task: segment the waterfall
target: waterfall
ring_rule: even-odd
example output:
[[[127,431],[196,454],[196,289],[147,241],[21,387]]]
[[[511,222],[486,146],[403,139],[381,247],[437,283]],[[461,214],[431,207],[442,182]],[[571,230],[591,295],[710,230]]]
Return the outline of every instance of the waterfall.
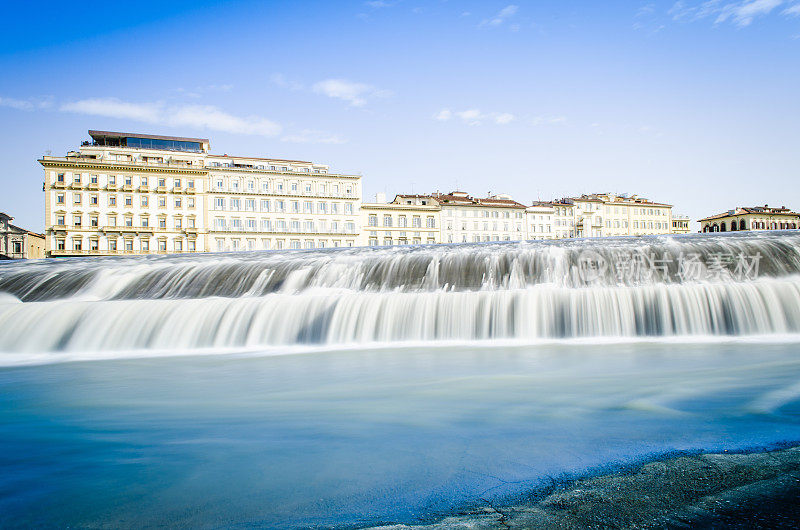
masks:
[[[0,352],[24,352],[166,350],[252,348],[306,344],[334,345],[420,341],[525,340],[606,337],[680,337],[800,334],[800,234],[793,232],[677,236],[301,251],[66,259],[0,264]]]

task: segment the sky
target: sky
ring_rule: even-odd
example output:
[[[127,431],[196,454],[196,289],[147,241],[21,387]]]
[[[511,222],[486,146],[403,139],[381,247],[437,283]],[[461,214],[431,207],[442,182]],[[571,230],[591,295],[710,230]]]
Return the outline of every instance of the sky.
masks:
[[[213,153],[307,160],[330,165],[334,171],[363,175],[364,200],[373,200],[376,192],[388,194],[462,190],[476,196],[506,192],[522,203],[597,192],[630,193],[675,205],[673,212],[696,219],[744,205],[800,206],[800,0],[578,1],[411,0],[254,2],[160,1],[141,0],[134,3],[8,2],[0,24],[0,208],[15,218],[14,224],[39,231],[44,228],[43,170],[36,160],[45,154],[61,155],[79,146],[91,129],[210,138]]]

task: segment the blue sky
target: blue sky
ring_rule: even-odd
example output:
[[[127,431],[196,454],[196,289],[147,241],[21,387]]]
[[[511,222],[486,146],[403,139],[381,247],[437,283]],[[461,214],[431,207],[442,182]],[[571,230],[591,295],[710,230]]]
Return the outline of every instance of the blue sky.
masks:
[[[800,207],[800,0],[723,0],[674,2],[500,1],[207,2],[142,2],[119,5],[44,2],[7,4],[0,26],[0,168],[0,209],[14,216],[17,224],[37,231],[43,228],[42,170],[35,159],[48,152],[61,155],[77,147],[89,128],[209,137],[213,152],[310,160],[364,176],[365,200],[379,191],[391,193],[461,189],[477,195],[505,192],[524,202],[598,191],[635,193],[675,205],[675,212],[698,218],[736,206],[764,204]]]

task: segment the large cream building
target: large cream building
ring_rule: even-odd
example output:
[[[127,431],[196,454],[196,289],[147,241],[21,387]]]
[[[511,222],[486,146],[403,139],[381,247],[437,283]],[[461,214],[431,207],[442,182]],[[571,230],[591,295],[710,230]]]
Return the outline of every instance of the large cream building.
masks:
[[[45,156],[40,160],[45,172],[46,249],[49,256],[171,253],[205,251],[355,246],[358,235],[358,210],[361,200],[360,176],[332,174],[327,166],[309,162],[209,154],[210,142],[206,139],[95,131],[88,131],[93,140],[62,157]]]
[[[701,227],[701,232],[718,232],[752,230],[780,230],[800,228],[800,213],[792,211],[784,206],[778,208],[766,205],[753,207],[738,207],[728,211],[699,220]]]
[[[361,208],[361,234],[360,245],[383,246],[417,244],[435,244],[441,242],[440,229],[441,224],[440,215],[441,209],[438,202],[431,196],[419,195],[397,195],[392,202],[386,203],[384,194],[378,194],[374,203],[362,203]]]
[[[462,191],[454,191],[448,194],[436,193],[431,196],[440,204],[442,223],[442,243],[505,241],[526,240],[526,205],[517,202],[507,195],[494,195],[484,198],[473,197]]]
[[[553,237],[557,239],[575,237],[631,236],[665,234],[672,233],[672,205],[654,202],[635,195],[630,196],[605,193],[559,199],[551,203],[554,211]]]

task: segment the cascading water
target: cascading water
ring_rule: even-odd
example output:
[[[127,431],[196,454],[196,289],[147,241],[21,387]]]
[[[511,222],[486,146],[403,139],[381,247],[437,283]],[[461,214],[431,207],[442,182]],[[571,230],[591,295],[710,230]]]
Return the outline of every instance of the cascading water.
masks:
[[[605,337],[672,337],[714,335],[766,335],[800,333],[800,234],[790,232],[633,238],[305,251],[125,258],[100,258],[11,263],[0,265],[0,352],[175,350],[253,348],[304,344],[337,345],[415,341],[524,340]]]

